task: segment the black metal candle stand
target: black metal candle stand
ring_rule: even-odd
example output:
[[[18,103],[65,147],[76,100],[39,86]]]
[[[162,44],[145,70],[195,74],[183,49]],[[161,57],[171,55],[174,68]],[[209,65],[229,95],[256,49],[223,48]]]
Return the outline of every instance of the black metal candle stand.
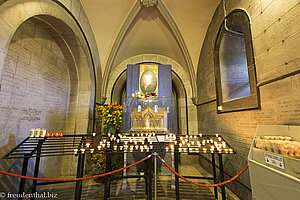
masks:
[[[200,135],[187,136],[170,134],[166,135],[158,135],[154,134],[130,134],[127,136],[120,135],[114,136],[110,135],[106,136],[95,137],[89,134],[65,135],[61,137],[28,137],[2,158],[5,159],[23,159],[22,175],[26,177],[29,158],[35,158],[34,178],[39,176],[40,157],[62,156],[71,155],[78,156],[77,174],[76,177],[79,178],[83,177],[84,171],[85,155],[102,153],[106,154],[106,163],[105,172],[111,172],[111,155],[114,153],[143,153],[149,155],[155,152],[165,152],[174,154],[175,171],[178,172],[179,166],[179,158],[180,154],[211,154],[213,177],[184,176],[185,178],[194,179],[202,179],[211,180],[215,183],[224,181],[224,175],[222,155],[235,153],[226,141],[219,135]],[[120,176],[112,177],[109,175],[105,177],[104,199],[109,199],[110,195],[110,183],[112,179],[137,178],[145,178],[145,194],[148,199],[152,199],[152,192],[153,164],[152,159],[147,159],[145,165],[145,174],[134,176]],[[27,192],[35,193],[38,185],[44,185],[71,182],[69,181],[51,181],[39,182],[34,179]],[[75,188],[75,200],[81,199],[82,187],[82,180],[75,180],[76,183]],[[180,198],[179,189],[179,179],[176,175],[175,180],[176,199]],[[22,178],[19,185],[19,195],[25,191],[25,183],[26,179]],[[218,180],[216,170],[215,155],[217,155],[219,160],[219,164],[220,176]],[[225,191],[225,185],[221,186],[222,199],[226,200]],[[217,187],[214,187],[214,191],[215,199],[218,199]]]

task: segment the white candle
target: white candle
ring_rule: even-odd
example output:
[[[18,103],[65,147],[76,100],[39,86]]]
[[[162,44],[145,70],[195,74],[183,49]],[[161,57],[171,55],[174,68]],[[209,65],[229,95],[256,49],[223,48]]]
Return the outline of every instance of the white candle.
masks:
[[[94,151],[94,149],[90,149],[90,152],[93,153]]]

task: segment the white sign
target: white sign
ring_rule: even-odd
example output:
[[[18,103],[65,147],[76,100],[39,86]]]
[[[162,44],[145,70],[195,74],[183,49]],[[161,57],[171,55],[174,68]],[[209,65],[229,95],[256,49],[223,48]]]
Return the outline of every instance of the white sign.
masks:
[[[285,169],[283,157],[281,156],[276,155],[265,152],[264,154],[265,156],[265,161],[266,163],[277,167],[283,169]]]

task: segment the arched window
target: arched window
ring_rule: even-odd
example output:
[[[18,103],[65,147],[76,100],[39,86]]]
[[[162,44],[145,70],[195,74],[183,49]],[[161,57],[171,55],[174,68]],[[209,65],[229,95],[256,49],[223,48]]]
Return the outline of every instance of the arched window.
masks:
[[[235,10],[226,17],[223,22],[218,33],[215,45],[215,74],[216,82],[218,111],[219,113],[224,112],[258,108],[259,107],[258,94],[258,90],[256,84],[255,62],[254,61],[253,50],[249,18],[246,13],[240,10]]]

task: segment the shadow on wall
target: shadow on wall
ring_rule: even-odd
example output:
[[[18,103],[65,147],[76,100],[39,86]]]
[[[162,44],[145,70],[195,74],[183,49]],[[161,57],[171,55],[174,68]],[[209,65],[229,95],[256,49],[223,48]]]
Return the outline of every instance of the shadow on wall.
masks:
[[[22,159],[2,159],[9,151],[15,147],[15,144],[16,140],[15,136],[11,134],[9,137],[8,143],[1,148],[0,149],[0,157],[1,155],[0,164],[0,170],[13,173],[20,173],[22,168]],[[15,177],[0,174],[0,192],[18,192],[19,184],[20,179]],[[31,171],[30,169],[29,167],[29,171]]]

